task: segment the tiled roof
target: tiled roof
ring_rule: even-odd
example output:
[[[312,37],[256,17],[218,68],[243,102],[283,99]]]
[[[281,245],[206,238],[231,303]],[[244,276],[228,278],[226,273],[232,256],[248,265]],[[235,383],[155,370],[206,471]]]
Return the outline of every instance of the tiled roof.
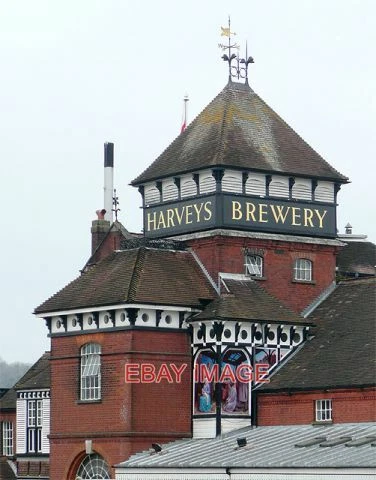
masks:
[[[0,480],[16,480],[17,478],[16,474],[14,472],[11,467],[10,468],[9,462],[6,457],[0,457]]]
[[[16,390],[39,389],[50,388],[50,352],[45,352],[39,359],[25,374],[15,385],[14,388]]]
[[[0,399],[0,411],[5,410],[16,410],[16,402],[17,396],[16,392],[14,388],[10,388]]]
[[[171,305],[199,306],[201,299],[214,299],[215,293],[198,265],[191,254],[186,251],[174,251],[146,248],[142,247],[123,251],[116,251],[92,267],[34,310],[37,314],[62,310],[67,310],[84,307],[91,307],[124,303],[141,303]]]
[[[349,241],[347,245],[342,249],[340,251],[337,256],[337,264],[339,273],[346,274],[375,275],[376,273],[376,246],[373,242],[358,241]]]
[[[270,383],[260,388],[259,392],[274,391],[284,391],[331,388],[370,386],[376,385],[376,326],[375,321],[376,315],[375,296],[376,278],[354,280],[340,283],[334,292],[307,318],[318,327],[313,331],[315,337],[304,344],[301,350],[296,353],[285,365],[270,378]]]
[[[247,85],[230,82],[219,94],[143,173],[131,183],[136,185],[160,178],[202,169],[221,166],[260,171],[282,173],[346,182],[348,179],[333,168],[290,127]]]
[[[126,461],[116,467],[125,467],[124,474],[127,468],[137,468],[138,474],[151,468],[175,469],[180,468],[242,468],[246,469],[259,468],[335,468],[358,467],[376,467],[375,447],[371,446],[376,434],[376,423],[361,423],[359,424],[338,424],[327,426],[315,426],[309,425],[249,427],[234,431],[214,439],[193,439],[176,441],[162,446],[162,451],[158,454],[152,454],[148,451],[133,455]],[[340,439],[344,439],[341,443],[331,447],[324,448],[319,446],[327,441]],[[307,447],[297,446],[316,438],[322,438],[319,442]],[[244,438],[248,441],[245,447],[237,448],[237,438]],[[363,445],[351,446],[351,440],[365,440]]]
[[[226,280],[224,281],[227,288],[223,294],[212,302],[200,313],[192,318],[190,322],[197,321],[219,319],[227,319],[257,321],[280,322],[298,324],[296,323],[309,323],[308,321],[304,322],[303,318],[286,307],[259,285],[257,281],[251,279],[247,280]]]
[[[293,324],[302,323],[309,324],[302,317],[285,306],[258,284],[258,282],[250,278],[249,280],[223,280],[227,288],[224,293],[213,301],[200,313],[191,318],[191,322],[206,320],[222,319],[227,320],[242,320],[293,323]]]

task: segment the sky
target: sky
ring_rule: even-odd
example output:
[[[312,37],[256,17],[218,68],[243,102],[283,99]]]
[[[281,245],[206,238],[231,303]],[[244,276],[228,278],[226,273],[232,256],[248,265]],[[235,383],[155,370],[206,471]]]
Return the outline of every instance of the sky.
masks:
[[[169,0],[139,1],[119,0],[0,0],[0,133],[1,203],[5,209],[1,216],[1,278],[0,357],[7,361],[35,362],[50,345],[44,321],[32,315],[33,309],[76,277],[90,255],[90,228],[97,209],[103,208],[103,145],[107,140],[115,143],[115,181],[120,203],[119,219],[129,231],[140,231],[142,222],[141,199],[138,192],[128,184],[155,159],[180,132],[184,95],[189,94],[188,122],[192,120],[227,84],[227,64],[220,59],[220,26],[226,26],[229,13],[237,42],[244,46],[248,40],[248,52],[256,59],[249,71],[250,86],[291,126],[334,167],[352,180],[339,192],[338,225],[340,233],[348,221],[352,224],[354,233],[367,234],[370,241],[376,241],[374,206],[376,148],[375,135],[375,89],[376,3],[372,0],[216,0],[180,2]]]

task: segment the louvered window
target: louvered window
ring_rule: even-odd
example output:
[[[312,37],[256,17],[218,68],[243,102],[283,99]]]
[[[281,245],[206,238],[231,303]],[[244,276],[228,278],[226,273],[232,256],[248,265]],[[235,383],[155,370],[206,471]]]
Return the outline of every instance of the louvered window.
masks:
[[[216,183],[214,177],[210,174],[203,176],[200,175],[199,184],[199,186],[200,194],[202,194],[216,191]]]
[[[150,187],[146,189],[145,190],[145,204],[147,205],[160,202],[160,193],[157,187]]]
[[[311,183],[309,180],[305,181],[301,181],[297,180],[293,186],[292,189],[292,197],[295,199],[300,199],[311,200],[312,198],[312,188]]]
[[[334,202],[334,184],[330,182],[318,182],[318,184],[315,190],[315,200],[318,201],[327,202],[331,203]]]
[[[288,198],[289,196],[289,182],[288,178],[280,177],[274,178],[274,175],[273,178],[269,186],[269,196],[283,197]]]
[[[242,193],[242,174],[241,172],[231,171],[230,172],[226,171],[222,179],[222,191],[236,193]]]
[[[100,358],[101,349],[100,344],[90,343],[85,345],[81,349],[81,400],[97,400],[101,398],[101,356]]]
[[[162,185],[162,195],[163,201],[167,201],[177,199],[178,197],[178,187],[173,183],[167,183]]]
[[[183,180],[181,182],[181,198],[198,195],[197,194],[197,185],[195,181],[194,181],[192,177],[191,179]]]
[[[245,189],[245,193],[249,195],[252,195],[265,196],[266,194],[265,176],[259,175],[261,176],[249,176],[246,182]]]

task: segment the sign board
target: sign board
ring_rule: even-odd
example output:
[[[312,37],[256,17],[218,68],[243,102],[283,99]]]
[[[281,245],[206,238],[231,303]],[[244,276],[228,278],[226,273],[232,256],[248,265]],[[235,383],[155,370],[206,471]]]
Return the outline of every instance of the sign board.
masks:
[[[325,237],[334,238],[336,234],[336,204],[326,204],[314,202],[303,202],[292,200],[253,197],[241,195],[228,194],[222,193],[196,197],[191,199],[144,207],[144,225],[145,237],[154,238],[178,235],[215,228],[224,228],[273,233]]]

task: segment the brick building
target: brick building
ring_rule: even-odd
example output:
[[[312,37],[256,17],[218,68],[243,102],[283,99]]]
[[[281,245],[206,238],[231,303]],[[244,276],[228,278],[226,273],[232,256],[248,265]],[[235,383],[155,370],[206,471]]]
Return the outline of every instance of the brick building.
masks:
[[[268,440],[267,429],[280,424],[295,439],[301,435],[311,446],[313,422],[327,429],[323,446],[359,446],[333,461],[328,453],[324,468],[354,468],[363,467],[369,476],[375,417],[375,379],[369,366],[374,359],[374,278],[336,285],[336,257],[346,244],[337,237],[336,218],[337,192],[349,180],[328,164],[245,83],[230,80],[223,90],[145,171],[132,182],[142,195],[144,222],[143,234],[131,234],[103,209],[92,225],[92,253],[80,276],[35,309],[36,315],[46,320],[51,340],[51,374],[50,479],[69,480],[115,477],[121,479],[214,478],[257,478],[255,469],[264,468],[276,443]],[[252,465],[246,445],[259,440],[265,438],[265,450]],[[196,449],[205,452],[202,464],[189,457],[182,467],[176,458]],[[319,467],[318,459],[307,450],[299,469]],[[113,148],[106,147],[105,178],[111,178]],[[225,456],[227,441],[239,440],[235,456],[233,445]],[[289,478],[289,471],[278,471],[275,478]],[[153,446],[153,450],[127,459],[132,455]],[[105,186],[105,205],[112,188]],[[221,457],[210,455],[215,445]],[[336,435],[348,439],[339,444]],[[367,371],[359,375],[365,361]],[[322,478],[335,478],[324,472]],[[295,444],[284,455],[294,452]]]

